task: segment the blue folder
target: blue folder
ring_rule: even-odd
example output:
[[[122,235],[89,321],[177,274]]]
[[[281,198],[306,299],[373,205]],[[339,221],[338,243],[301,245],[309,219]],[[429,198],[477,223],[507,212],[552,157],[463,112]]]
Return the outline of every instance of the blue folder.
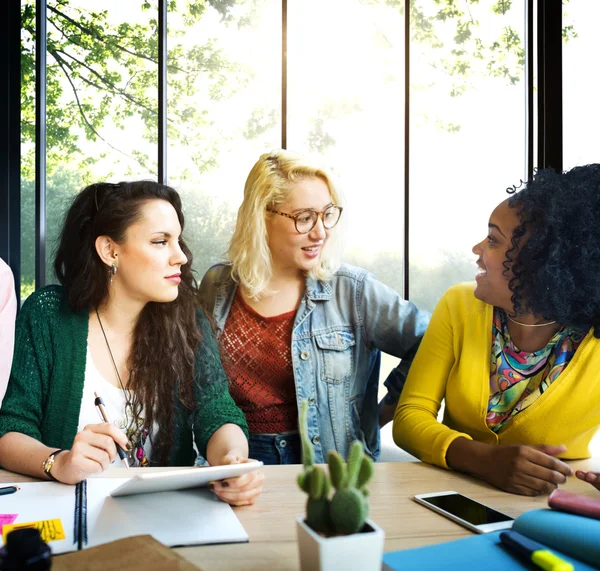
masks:
[[[524,560],[506,548],[500,541],[499,532],[475,535],[464,539],[418,548],[386,553],[383,557],[383,571],[437,571],[441,569],[445,571],[479,569],[487,571],[506,571],[530,569],[540,571],[540,568]],[[546,547],[560,557],[573,564],[576,571],[593,571],[600,568],[600,521],[581,516],[545,509],[526,512],[514,521],[513,529]]]

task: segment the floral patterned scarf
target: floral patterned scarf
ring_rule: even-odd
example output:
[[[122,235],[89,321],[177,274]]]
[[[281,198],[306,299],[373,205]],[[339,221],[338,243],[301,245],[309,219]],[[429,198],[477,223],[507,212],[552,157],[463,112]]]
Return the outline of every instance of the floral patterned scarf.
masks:
[[[486,423],[491,430],[498,432],[511,418],[531,405],[558,377],[570,361],[585,335],[581,330],[564,327],[558,330],[543,349],[529,353],[515,347],[510,336],[504,311],[495,306],[492,327],[492,347],[490,363],[490,393]]]

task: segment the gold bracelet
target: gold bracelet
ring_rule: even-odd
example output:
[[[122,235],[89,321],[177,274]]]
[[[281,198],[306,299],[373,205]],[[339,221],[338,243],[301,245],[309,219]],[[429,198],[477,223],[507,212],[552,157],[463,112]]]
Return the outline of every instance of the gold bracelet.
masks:
[[[66,450],[63,449],[57,449],[50,454],[42,463],[42,467],[43,471],[48,478],[53,481],[59,481],[51,474],[51,470],[55,462],[55,456]]]

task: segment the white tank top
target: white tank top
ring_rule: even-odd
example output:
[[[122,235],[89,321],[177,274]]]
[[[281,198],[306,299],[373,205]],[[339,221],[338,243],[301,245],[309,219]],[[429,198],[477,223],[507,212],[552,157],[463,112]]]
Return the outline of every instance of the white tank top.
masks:
[[[150,457],[151,443],[146,430],[142,431],[144,420],[144,411],[142,410],[136,426],[132,426],[130,410],[126,411],[127,403],[126,393],[128,398],[132,396],[130,391],[123,391],[120,387],[116,387],[107,381],[100,373],[96,367],[88,343],[86,355],[86,365],[82,401],[78,426],[78,432],[82,431],[86,425],[104,422],[95,404],[95,392],[102,398],[108,419],[123,432],[127,435],[132,450],[128,454],[129,466],[144,466]],[[118,459],[110,465],[116,467],[122,466],[122,462]],[[154,431],[156,435],[156,425]]]

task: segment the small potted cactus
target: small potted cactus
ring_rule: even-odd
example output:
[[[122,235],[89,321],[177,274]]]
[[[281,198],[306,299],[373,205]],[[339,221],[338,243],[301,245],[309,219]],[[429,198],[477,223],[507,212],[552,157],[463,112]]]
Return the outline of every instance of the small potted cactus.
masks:
[[[307,421],[307,402],[303,401],[300,414],[300,429],[304,470],[298,475],[298,485],[308,496],[306,507],[306,516],[297,517],[297,531],[301,571],[324,571],[341,570],[380,571],[385,533],[375,524],[367,519],[369,510],[367,484],[372,479],[374,471],[373,461],[365,454],[362,442],[356,441],[351,444],[346,463],[337,451],[330,451],[328,455],[329,474],[319,466],[314,466],[314,453],[308,436]]]

